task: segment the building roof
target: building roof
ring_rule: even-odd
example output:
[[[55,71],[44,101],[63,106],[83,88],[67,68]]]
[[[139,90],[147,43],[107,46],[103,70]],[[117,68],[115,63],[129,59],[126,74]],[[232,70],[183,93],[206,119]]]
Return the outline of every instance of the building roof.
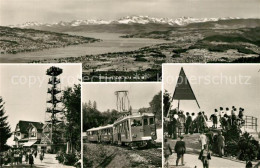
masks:
[[[37,128],[38,130],[42,129],[43,125],[44,124],[40,122],[26,121],[20,120],[16,126],[16,129],[18,125],[20,130],[19,132],[23,133],[27,133],[28,131],[28,129],[30,125],[31,124]]]

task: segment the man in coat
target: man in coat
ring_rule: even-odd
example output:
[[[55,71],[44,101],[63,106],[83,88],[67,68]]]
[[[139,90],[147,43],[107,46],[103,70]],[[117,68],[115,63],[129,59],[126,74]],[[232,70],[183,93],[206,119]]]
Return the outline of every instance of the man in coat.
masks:
[[[192,118],[189,114],[189,112],[187,112],[186,115],[187,115],[187,119],[185,123],[185,134],[188,134],[189,132],[190,126],[191,128]]]
[[[218,148],[219,155],[221,158],[224,154],[225,139],[224,136],[223,137],[221,130],[218,134],[217,140]]]
[[[182,136],[180,136],[180,140],[176,142],[175,147],[174,149],[177,154],[176,165],[177,167],[180,159],[181,159],[182,165],[184,165],[184,155],[186,151],[186,146],[184,141],[183,140],[184,137]]]

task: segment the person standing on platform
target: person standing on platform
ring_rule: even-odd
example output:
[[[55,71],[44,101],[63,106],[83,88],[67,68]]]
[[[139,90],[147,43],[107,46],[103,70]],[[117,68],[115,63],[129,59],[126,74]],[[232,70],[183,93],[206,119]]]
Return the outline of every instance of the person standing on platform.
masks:
[[[182,136],[180,136],[180,140],[176,142],[176,144],[174,149],[177,154],[176,165],[177,167],[180,159],[181,159],[181,162],[184,167],[184,155],[186,151],[186,146],[184,141],[183,140],[184,137]]]
[[[208,121],[208,118],[204,111],[202,111],[202,115],[203,115],[206,121]]]
[[[226,108],[226,115],[230,117],[231,115],[231,110],[230,112],[229,108]]]
[[[244,109],[243,108],[239,108],[239,112],[238,116],[242,121],[243,119],[244,113]]]
[[[223,137],[221,130],[218,134],[217,140],[218,148],[219,155],[221,158],[224,154],[225,139],[224,136]]]
[[[219,110],[215,109],[215,113],[211,115],[210,119],[213,123],[213,127],[212,125],[213,128],[217,128],[218,121],[218,117],[217,116],[218,111]]]
[[[225,112],[224,111],[223,107],[220,107],[220,109],[219,113],[220,117],[224,117]]]

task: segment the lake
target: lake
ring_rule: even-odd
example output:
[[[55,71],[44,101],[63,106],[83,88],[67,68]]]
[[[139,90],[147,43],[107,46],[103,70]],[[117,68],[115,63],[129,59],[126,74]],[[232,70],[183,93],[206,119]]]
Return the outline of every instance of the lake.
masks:
[[[25,63],[34,60],[49,59],[56,58],[77,57],[81,56],[88,55],[102,54],[110,52],[120,52],[131,51],[136,50],[142,47],[163,43],[170,42],[163,40],[158,39],[138,38],[119,38],[124,34],[112,33],[97,33],[75,32],[66,32],[67,34],[76,35],[95,38],[103,40],[104,41],[98,42],[65,47],[63,48],[56,48],[48,49],[40,51],[12,54],[0,54],[0,63]]]

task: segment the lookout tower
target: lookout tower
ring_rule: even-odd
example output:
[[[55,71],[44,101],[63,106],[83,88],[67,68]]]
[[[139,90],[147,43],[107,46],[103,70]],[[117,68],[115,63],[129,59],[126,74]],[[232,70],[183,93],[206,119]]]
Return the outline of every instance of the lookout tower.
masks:
[[[63,70],[57,67],[52,66],[48,69],[47,70],[45,74],[49,76],[47,94],[47,106],[45,114],[45,123],[43,129],[43,136],[40,144],[53,145],[57,144],[57,140],[56,136],[53,136],[57,133],[57,129],[62,122],[62,117],[61,113],[62,111],[59,105],[61,102],[60,95],[61,91],[60,86],[60,80],[59,75],[62,74]]]

